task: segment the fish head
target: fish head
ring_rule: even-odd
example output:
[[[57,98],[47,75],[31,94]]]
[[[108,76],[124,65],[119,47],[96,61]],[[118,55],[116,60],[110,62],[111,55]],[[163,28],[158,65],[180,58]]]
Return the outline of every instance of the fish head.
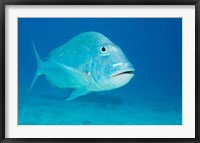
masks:
[[[118,88],[128,83],[134,75],[134,69],[132,65],[128,59],[127,59],[122,50],[118,46],[111,42],[107,42],[109,43],[104,43],[97,46],[95,53],[93,57],[93,62],[92,71],[93,77],[97,84],[104,90],[109,90],[113,89]]]

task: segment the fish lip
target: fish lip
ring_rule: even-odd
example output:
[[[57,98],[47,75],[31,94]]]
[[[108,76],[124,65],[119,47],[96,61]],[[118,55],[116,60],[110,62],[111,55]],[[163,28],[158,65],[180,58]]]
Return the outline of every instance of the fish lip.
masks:
[[[130,74],[134,75],[134,70],[133,69],[127,70],[116,73],[110,76],[113,77],[114,77],[125,74]]]

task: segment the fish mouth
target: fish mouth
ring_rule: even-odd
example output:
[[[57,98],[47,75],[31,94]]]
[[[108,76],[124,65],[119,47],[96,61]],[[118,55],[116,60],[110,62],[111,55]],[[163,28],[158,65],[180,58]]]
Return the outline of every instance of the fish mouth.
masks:
[[[113,75],[110,77],[114,77],[125,74],[132,74],[132,76],[134,71],[133,70],[129,70],[127,71],[121,72]]]

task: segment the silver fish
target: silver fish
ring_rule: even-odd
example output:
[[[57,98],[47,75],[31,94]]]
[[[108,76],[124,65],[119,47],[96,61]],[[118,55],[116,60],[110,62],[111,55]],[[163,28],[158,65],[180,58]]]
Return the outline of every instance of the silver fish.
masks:
[[[102,91],[115,89],[120,87],[128,83],[134,75],[134,69],[132,65],[126,57],[120,48],[103,35],[97,32],[85,32],[75,37],[67,42],[63,45],[55,49],[50,52],[46,61],[42,61],[36,50],[34,43],[32,42],[38,65],[36,73],[29,90],[30,91],[39,75],[45,75],[46,79],[54,86],[60,88],[70,88],[74,89],[65,101],[68,101],[76,98],[77,97],[86,95],[92,92]]]

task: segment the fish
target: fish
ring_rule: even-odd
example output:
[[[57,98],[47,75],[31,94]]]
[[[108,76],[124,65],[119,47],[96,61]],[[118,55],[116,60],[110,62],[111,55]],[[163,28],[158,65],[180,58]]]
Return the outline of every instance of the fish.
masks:
[[[44,60],[39,56],[33,41],[32,40],[32,44],[37,62],[37,68],[36,72],[29,89],[28,94],[39,76],[44,75],[49,83],[53,86],[62,89],[68,88],[73,89],[65,101],[69,101],[81,96],[89,95],[91,92],[95,92],[111,90],[121,87],[125,85],[133,78],[134,74],[134,69],[132,65],[123,52],[120,47],[115,44],[105,36],[99,32],[89,31],[80,34],[71,39],[59,47],[52,50]]]

